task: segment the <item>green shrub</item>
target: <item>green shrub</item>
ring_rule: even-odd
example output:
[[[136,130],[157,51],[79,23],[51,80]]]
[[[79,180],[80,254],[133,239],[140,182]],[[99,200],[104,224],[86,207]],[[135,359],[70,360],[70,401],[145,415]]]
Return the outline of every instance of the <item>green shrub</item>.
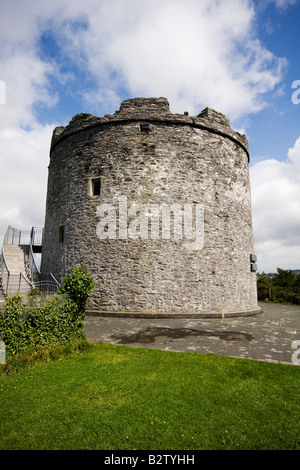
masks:
[[[55,345],[58,342],[66,344],[73,338],[77,338],[83,335],[83,324],[77,320],[78,314],[78,307],[74,302],[67,298],[62,298],[57,294],[54,298],[43,303],[43,305],[38,308],[31,307],[27,308],[27,314],[24,326],[30,341],[35,347]]]
[[[95,286],[95,282],[92,277],[87,271],[87,267],[83,266],[76,267],[72,264],[72,272],[64,278],[63,285],[59,289],[59,293],[64,293],[77,305],[79,310],[79,314],[85,315],[85,311],[87,304],[89,294],[91,293]]]
[[[84,339],[84,326],[85,310],[88,298],[94,286],[93,278],[88,273],[85,267],[72,268],[72,273],[65,278],[63,286],[55,296],[51,299],[38,296],[36,291],[31,291],[27,302],[23,302],[21,296],[17,294],[7,298],[5,308],[0,311],[0,339],[5,343],[7,355],[14,355],[26,351],[34,351],[52,348],[56,345],[68,345]]]
[[[17,294],[13,296],[9,296],[6,300],[5,310],[0,310],[0,339],[5,342],[6,348],[6,353],[10,352],[14,354],[26,348],[27,344],[26,333],[21,317],[24,312],[24,307],[22,303],[22,297]]]

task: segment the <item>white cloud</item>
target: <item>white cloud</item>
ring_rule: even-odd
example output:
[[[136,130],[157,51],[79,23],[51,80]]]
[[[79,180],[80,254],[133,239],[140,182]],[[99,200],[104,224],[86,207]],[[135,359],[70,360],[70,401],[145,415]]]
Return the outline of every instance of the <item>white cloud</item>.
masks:
[[[0,109],[0,129],[17,126],[26,127],[37,125],[33,105],[40,104],[51,106],[57,101],[57,95],[50,95],[47,88],[48,82],[47,75],[52,72],[53,68],[51,64],[44,63],[32,55],[16,52],[15,54],[2,61],[1,76],[6,85],[6,105]]]
[[[61,98],[51,90],[51,80],[65,81],[65,87],[74,85],[75,66],[95,82],[95,87],[81,90],[82,94],[93,109],[106,109],[108,113],[117,109],[123,96],[168,96],[173,113],[187,110],[192,114],[197,114],[206,106],[211,106],[233,119],[256,112],[265,106],[265,95],[274,90],[281,81],[286,61],[274,55],[261,44],[255,35],[256,16],[251,0],[143,0],[71,0],[38,0],[11,0],[1,3],[0,32],[0,78],[6,85],[6,105],[0,105],[0,237],[8,223],[24,229],[43,222],[48,160],[53,118],[49,116],[48,125],[40,126],[34,107],[41,103],[50,109]],[[48,60],[40,54],[39,40],[46,30],[59,44],[61,56]],[[294,198],[295,182],[293,175],[287,175],[288,165],[295,167],[298,153],[295,146],[296,157],[290,150],[290,162],[282,164],[286,178],[281,184],[286,188],[285,199]],[[254,199],[258,221],[265,233],[270,235]],[[262,162],[261,171],[267,171],[267,164]],[[258,176],[254,165],[254,182]],[[276,163],[271,163],[271,167],[276,171]],[[272,189],[274,184],[266,178]]]
[[[253,6],[250,0],[170,0],[101,0],[96,0],[50,1],[40,0],[37,6],[35,1],[29,0],[25,3],[19,0],[13,0],[5,3],[1,11],[0,28],[1,59],[3,79],[14,91],[21,90],[14,98],[20,105],[13,114],[21,119],[21,105],[24,110],[24,119],[30,119],[30,102],[41,101],[48,105],[57,99],[49,94],[49,76],[59,77],[64,57],[71,64],[81,67],[97,83],[96,88],[82,92],[90,103],[113,107],[120,103],[120,89],[130,96],[167,96],[176,113],[187,109],[193,114],[200,112],[207,105],[215,108],[232,118],[258,111],[265,106],[264,95],[275,88],[280,82],[286,62],[283,58],[278,58],[265,48],[254,35],[256,18]],[[38,41],[42,33],[47,30],[61,46],[62,60],[50,63],[39,56]]]
[[[285,269],[300,269],[300,153],[300,136],[288,153],[288,158],[284,161],[278,161],[274,159],[263,160],[250,167],[251,176],[253,216],[256,250],[261,266],[260,271],[275,272],[277,267]]]
[[[298,0],[272,0],[275,4],[277,8],[280,8],[285,9],[296,4]]]
[[[193,0],[145,0],[141,2],[134,0],[122,0],[122,2],[101,2],[91,15],[87,15],[88,27],[74,31],[69,28],[63,30],[69,52],[78,55],[86,64],[87,68],[98,83],[98,90],[93,90],[89,102],[100,101],[112,106],[119,102],[118,88],[127,89],[128,94],[136,96],[167,96],[176,113],[187,109],[194,114],[201,111],[207,105],[215,108],[233,118],[262,109],[265,105],[263,97],[266,92],[273,90],[280,81],[286,63],[284,59],[278,58],[265,48],[253,35],[255,13],[250,0],[227,0],[226,2],[206,0],[199,1]]]
[[[29,131],[25,131],[16,127],[7,129],[0,131],[0,153],[1,157],[0,164],[1,185],[0,190],[0,232],[3,236],[7,226],[12,225],[19,229],[28,230],[33,226],[43,226],[44,222],[45,202],[45,192],[46,194],[50,144],[52,132],[54,125],[48,125]]]

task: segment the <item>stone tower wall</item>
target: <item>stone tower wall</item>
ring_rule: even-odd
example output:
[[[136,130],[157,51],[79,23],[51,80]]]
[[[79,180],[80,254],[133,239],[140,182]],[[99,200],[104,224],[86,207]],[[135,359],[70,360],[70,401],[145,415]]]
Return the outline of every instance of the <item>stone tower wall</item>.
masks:
[[[89,309],[101,312],[180,313],[218,315],[257,312],[256,275],[251,269],[250,255],[254,253],[248,159],[248,146],[246,138],[231,129],[229,119],[208,107],[196,117],[171,113],[166,98],[137,98],[123,102],[119,111],[112,115],[97,117],[87,114],[76,115],[67,127],[59,127],[54,130],[51,148],[41,273],[46,277],[50,272],[59,280],[70,271],[71,265],[85,264],[98,284],[90,300]],[[198,207],[202,237],[199,249],[188,249],[183,231],[181,239],[171,232],[169,239],[164,239],[160,231],[156,239],[151,239],[150,224],[147,238],[124,237],[124,221],[120,222],[121,202],[126,201],[128,209],[134,203],[145,209],[144,215],[149,213],[149,209],[161,204]],[[105,204],[115,207],[116,238],[100,238],[99,228],[104,218],[100,209]],[[98,197],[91,194],[91,182],[98,177],[101,181],[101,192]],[[127,228],[133,219],[128,212]],[[123,228],[123,238],[119,230],[121,223]],[[142,228],[136,225],[137,232]]]

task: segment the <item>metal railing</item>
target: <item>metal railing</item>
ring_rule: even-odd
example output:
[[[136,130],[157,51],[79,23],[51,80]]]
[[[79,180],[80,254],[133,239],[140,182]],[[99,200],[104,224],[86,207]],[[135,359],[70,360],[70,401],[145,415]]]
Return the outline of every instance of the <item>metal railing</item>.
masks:
[[[29,245],[30,243],[31,231],[22,231],[14,228],[10,226],[9,225],[4,236],[4,238],[3,245],[8,244],[19,245]]]
[[[40,281],[40,270],[35,258],[33,247],[42,246],[43,234],[43,228],[32,227],[31,231],[22,231],[9,226],[8,225],[4,238],[1,256],[1,279],[4,296],[16,293],[22,294],[28,292],[29,288],[37,288],[42,295],[50,296],[56,293],[60,285],[51,272],[49,274],[49,280]],[[24,276],[22,272],[18,274],[12,274],[9,269],[5,257],[4,249],[5,245],[28,246],[28,258],[30,275],[32,282]]]
[[[20,245],[42,246],[43,232],[43,228],[37,227],[32,227],[32,229],[27,231],[22,231],[18,229],[8,226],[4,236],[4,240],[3,245],[7,244]]]
[[[26,294],[33,285],[23,274],[21,271],[19,274],[12,274],[9,269],[6,262],[4,252],[2,249],[1,258],[1,278],[2,286],[4,297],[7,297],[8,295],[17,293],[20,294]]]
[[[46,281],[41,281],[34,283],[34,287],[37,288],[40,294],[48,297],[53,295],[56,293],[57,293],[59,286],[56,282]]]
[[[34,285],[22,274],[24,273],[20,273],[19,275],[18,294],[27,293],[29,289],[34,287]],[[18,276],[17,274],[16,276]],[[26,287],[23,287],[24,286]]]
[[[42,246],[43,236],[43,230],[45,229],[38,227],[32,227],[30,234],[30,244],[33,246]]]
[[[10,226],[8,226],[4,236],[2,252],[1,253],[1,279],[4,296],[16,293],[22,294],[27,292],[29,288],[36,287],[42,294],[51,295],[57,291],[59,284],[52,274],[50,273],[51,281],[40,281],[40,271],[33,253],[33,246],[42,246],[43,234],[43,228],[32,227],[31,231],[22,231]],[[5,245],[29,246],[28,251],[29,266],[32,282],[23,275],[22,271],[18,274],[12,274],[10,271],[5,258],[4,249]]]
[[[58,287],[60,287],[60,284],[51,272],[50,275],[50,276],[52,280],[55,284],[57,284]]]
[[[28,254],[29,262],[29,267],[31,278],[34,283],[39,281],[40,279],[40,271],[38,267],[33,253],[32,247],[30,244],[29,251],[29,256]]]
[[[31,277],[34,283],[39,281],[41,273],[36,261],[35,256],[34,258],[33,246],[42,246],[43,234],[43,228],[38,228],[32,227],[32,229],[30,233],[29,254],[29,267],[31,275]]]
[[[8,291],[8,287],[10,274],[5,258],[4,253],[2,248],[1,257],[1,277],[3,292],[4,296],[6,296]]]

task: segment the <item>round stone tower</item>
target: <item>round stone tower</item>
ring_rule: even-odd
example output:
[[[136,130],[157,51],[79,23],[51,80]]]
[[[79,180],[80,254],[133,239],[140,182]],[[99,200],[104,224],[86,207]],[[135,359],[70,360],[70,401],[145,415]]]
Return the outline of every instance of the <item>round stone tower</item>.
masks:
[[[90,299],[89,309],[102,315],[109,314],[128,315],[132,314],[210,316],[245,315],[258,312],[256,285],[256,269],[253,238],[249,172],[249,156],[247,138],[231,129],[229,118],[207,107],[196,117],[185,114],[171,114],[167,98],[135,98],[123,102],[116,114],[98,117],[88,114],[77,114],[67,126],[54,129],[51,146],[41,271],[45,279],[51,272],[59,282],[70,270],[72,265],[85,264],[98,284]]]

